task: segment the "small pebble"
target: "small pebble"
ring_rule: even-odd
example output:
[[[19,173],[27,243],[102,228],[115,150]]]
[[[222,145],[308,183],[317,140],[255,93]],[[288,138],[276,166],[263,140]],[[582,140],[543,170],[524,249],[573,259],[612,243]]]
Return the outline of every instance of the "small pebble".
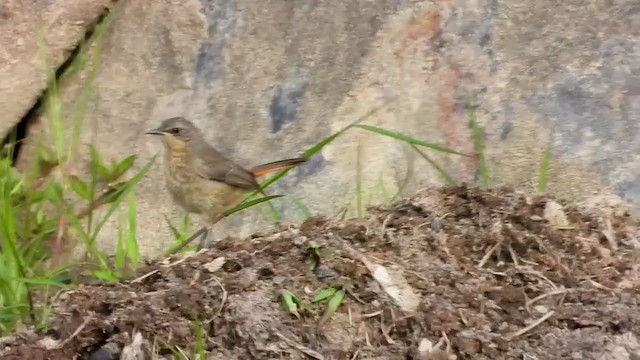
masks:
[[[549,309],[546,306],[542,305],[536,305],[535,307],[534,305],[534,310],[539,313],[541,314],[545,314],[548,313]]]
[[[115,360],[119,358],[119,350],[117,345],[110,343],[108,343],[90,355],[89,360]]]
[[[432,221],[431,226],[432,230],[436,232],[440,232],[442,229],[442,222],[440,219],[436,219]]]
[[[337,278],[339,276],[338,273],[329,267],[324,265],[320,265],[314,269],[314,272],[316,276],[319,280],[324,280]]]
[[[278,285],[282,285],[286,280],[287,279],[283,276],[274,276],[272,279],[273,284]]]
[[[309,239],[305,236],[295,236],[292,241],[294,245],[299,246],[305,244],[308,240]]]

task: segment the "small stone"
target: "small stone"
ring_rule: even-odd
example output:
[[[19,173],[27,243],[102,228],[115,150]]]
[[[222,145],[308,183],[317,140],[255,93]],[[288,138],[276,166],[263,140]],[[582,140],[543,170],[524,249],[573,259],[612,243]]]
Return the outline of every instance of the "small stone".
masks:
[[[294,245],[299,246],[305,244],[308,240],[309,239],[305,236],[295,236],[292,241]]]
[[[15,336],[7,336],[3,337],[0,337],[0,346],[7,346],[13,343],[17,340],[17,337]]]
[[[606,248],[600,246],[596,246],[596,250],[597,250],[601,258],[610,258],[612,255],[612,251]]]
[[[450,354],[447,351],[440,349],[441,343],[434,347],[433,343],[429,339],[423,338],[420,342],[417,350],[418,354],[418,359],[423,360],[447,360],[450,358]]]
[[[545,314],[549,312],[549,310],[546,306],[542,305],[536,305],[535,307],[534,305],[534,310],[539,313],[541,314]]]
[[[133,339],[131,343],[123,348],[120,360],[144,360],[144,352],[142,349],[143,342],[143,338],[140,332],[136,332],[133,337]]]
[[[439,219],[435,219],[431,224],[431,229],[436,232],[440,232],[442,229],[443,225],[441,220]]]
[[[339,276],[337,272],[329,267],[324,265],[320,265],[314,269],[314,273],[319,280],[324,280],[337,278]]]
[[[418,348],[419,353],[424,354],[432,351],[433,349],[433,343],[427,339],[425,338],[423,338],[420,342]]]
[[[60,341],[53,339],[49,337],[46,337],[38,341],[38,345],[48,350],[52,350],[57,348],[59,346],[60,342]]]
[[[115,360],[119,358],[119,349],[117,345],[112,343],[108,343],[90,355],[89,360]]]
[[[226,259],[223,257],[220,257],[216,258],[210,262],[203,265],[203,268],[207,270],[212,273],[213,273],[221,269],[225,263]]]
[[[543,216],[548,222],[554,226],[568,226],[569,222],[565,213],[562,206],[558,203],[552,200],[548,200],[545,206],[544,212]]]
[[[282,276],[274,276],[272,279],[273,284],[276,285],[281,285],[286,281],[286,277]]]

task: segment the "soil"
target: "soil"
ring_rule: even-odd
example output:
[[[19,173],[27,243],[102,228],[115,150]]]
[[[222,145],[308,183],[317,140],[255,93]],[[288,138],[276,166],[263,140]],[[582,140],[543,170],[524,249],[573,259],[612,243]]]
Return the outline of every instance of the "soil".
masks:
[[[0,359],[173,359],[169,344],[191,355],[196,338],[197,320],[201,321],[206,359],[640,359],[640,278],[638,272],[638,226],[623,207],[595,208],[570,204],[541,195],[528,195],[503,188],[488,192],[462,186],[426,190],[385,208],[372,208],[366,218],[342,221],[314,216],[298,226],[279,226],[273,230],[244,239],[227,238],[202,251],[150,263],[140,268],[135,279],[112,285],[80,285],[64,293],[56,304],[49,331],[26,331],[0,340]],[[310,303],[315,293],[326,287],[342,288],[347,292],[336,312],[321,322],[328,301]],[[307,302],[297,317],[286,311],[279,296],[285,288]]]

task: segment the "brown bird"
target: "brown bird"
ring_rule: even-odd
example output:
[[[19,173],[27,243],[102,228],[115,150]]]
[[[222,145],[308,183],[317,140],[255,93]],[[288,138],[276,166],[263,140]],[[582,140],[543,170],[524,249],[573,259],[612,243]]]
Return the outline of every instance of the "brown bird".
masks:
[[[223,155],[213,147],[207,143],[200,129],[188,120],[182,117],[175,117],[164,120],[157,128],[147,131],[146,134],[160,135],[164,146],[164,174],[166,186],[173,200],[187,212],[203,216],[210,227],[224,217],[224,212],[233,208],[251,191],[262,191],[258,181],[264,175],[305,162],[305,158],[294,158],[272,162],[256,166],[250,169],[246,169]],[[209,241],[211,230],[205,226],[186,241],[181,248],[185,246],[202,234],[201,247]]]

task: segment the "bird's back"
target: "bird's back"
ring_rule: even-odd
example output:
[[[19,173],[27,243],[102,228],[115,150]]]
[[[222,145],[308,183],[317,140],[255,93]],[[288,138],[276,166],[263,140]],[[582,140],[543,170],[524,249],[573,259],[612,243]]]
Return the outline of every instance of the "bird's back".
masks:
[[[193,152],[194,156],[193,161],[194,169],[198,175],[212,181],[223,182],[231,186],[241,188],[247,190],[255,190],[260,188],[253,173],[228,158],[204,141],[193,144]]]

